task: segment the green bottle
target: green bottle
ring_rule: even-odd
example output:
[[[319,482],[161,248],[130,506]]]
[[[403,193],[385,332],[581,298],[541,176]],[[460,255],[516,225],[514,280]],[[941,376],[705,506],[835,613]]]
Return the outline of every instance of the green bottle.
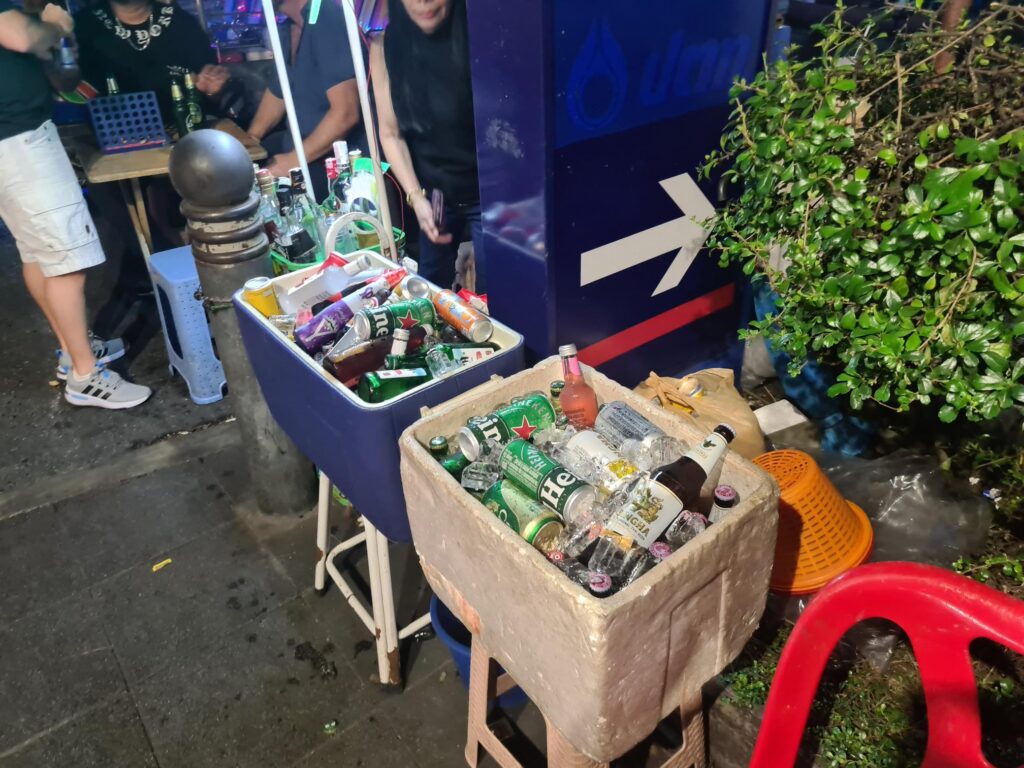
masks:
[[[188,108],[182,88],[177,81],[171,81],[171,94],[174,112],[175,124],[179,139],[184,138],[190,131],[188,115]]]
[[[187,118],[190,132],[201,128],[204,121],[204,115],[200,95],[197,89],[191,72],[186,72],[184,76],[184,82],[187,112]]]
[[[360,398],[367,402],[374,403],[380,403],[398,396],[431,379],[429,372],[423,368],[387,370],[364,374],[359,383],[357,392]]]
[[[411,355],[398,355],[390,354],[385,357],[384,366],[384,370],[393,370],[413,368],[427,368],[427,363],[426,354],[415,353]]]

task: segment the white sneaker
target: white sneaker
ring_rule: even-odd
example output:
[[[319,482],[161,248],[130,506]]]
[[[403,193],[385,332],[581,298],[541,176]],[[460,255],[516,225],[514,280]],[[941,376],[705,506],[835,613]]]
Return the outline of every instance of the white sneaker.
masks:
[[[90,330],[89,337],[91,346],[97,365],[104,365],[120,358],[125,354],[126,346],[121,338],[104,340],[94,336]],[[57,380],[66,381],[72,366],[72,361],[70,355],[62,349],[57,349],[58,362],[55,373]]]
[[[68,375],[65,387],[65,399],[70,403],[77,406],[92,406],[110,409],[125,409],[134,407],[146,401],[152,393],[149,387],[128,382],[115,372],[98,365],[90,376],[80,381],[73,373]]]

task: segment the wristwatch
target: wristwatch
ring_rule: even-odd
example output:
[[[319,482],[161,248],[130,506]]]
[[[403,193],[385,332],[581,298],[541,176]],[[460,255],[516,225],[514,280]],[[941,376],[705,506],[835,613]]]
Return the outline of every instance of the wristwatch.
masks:
[[[409,206],[413,206],[413,199],[415,195],[420,195],[426,198],[426,190],[423,188],[419,188],[421,189],[414,190],[406,194],[406,201]]]

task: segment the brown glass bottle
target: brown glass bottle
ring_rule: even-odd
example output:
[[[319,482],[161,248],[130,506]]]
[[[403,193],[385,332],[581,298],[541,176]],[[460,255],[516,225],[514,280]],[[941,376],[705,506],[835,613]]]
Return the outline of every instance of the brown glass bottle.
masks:
[[[682,504],[683,509],[694,510],[702,487],[710,474],[723,458],[735,436],[734,430],[727,425],[719,424],[707,437],[675,462],[663,466],[652,472],[651,480],[664,486],[674,494]]]

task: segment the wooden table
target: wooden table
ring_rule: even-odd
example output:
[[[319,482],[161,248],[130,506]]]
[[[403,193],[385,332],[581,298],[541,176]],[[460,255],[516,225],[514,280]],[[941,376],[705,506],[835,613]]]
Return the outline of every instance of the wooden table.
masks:
[[[106,155],[101,153],[91,133],[86,127],[61,131],[62,138],[68,150],[77,157],[88,181],[95,184],[113,182],[118,182],[134,229],[147,264],[153,248],[153,244],[146,207],[139,179],[146,177],[164,176],[168,174],[172,145],[158,148]],[[211,126],[237,138],[245,147],[254,162],[265,159],[268,155],[267,151],[231,120],[224,119]]]

